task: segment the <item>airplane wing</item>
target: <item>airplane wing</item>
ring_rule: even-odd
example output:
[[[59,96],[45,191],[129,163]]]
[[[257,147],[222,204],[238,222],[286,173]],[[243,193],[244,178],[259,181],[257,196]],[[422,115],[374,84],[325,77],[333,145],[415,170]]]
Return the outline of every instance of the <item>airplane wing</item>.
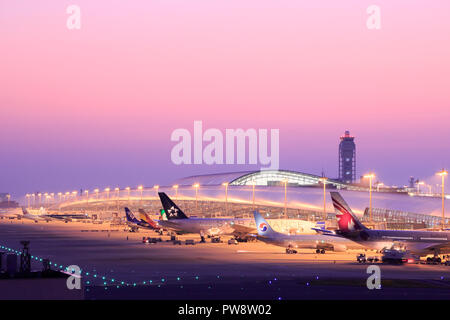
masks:
[[[436,250],[437,250],[442,254],[446,254],[450,253],[450,242],[444,242],[446,243],[434,244],[429,246],[423,249],[428,251],[433,252]]]
[[[257,232],[256,228],[246,226],[238,224],[233,224],[232,227],[234,229],[234,233],[241,235],[246,235],[250,234],[255,233]]]

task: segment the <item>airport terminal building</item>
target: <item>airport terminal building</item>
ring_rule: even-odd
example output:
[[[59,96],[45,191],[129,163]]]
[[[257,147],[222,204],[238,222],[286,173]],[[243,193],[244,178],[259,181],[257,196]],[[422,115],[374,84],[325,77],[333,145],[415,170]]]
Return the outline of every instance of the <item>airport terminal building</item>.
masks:
[[[324,207],[324,191],[323,178],[317,175],[285,170],[263,170],[200,175],[181,178],[166,186],[151,186],[135,189],[106,190],[88,194],[80,193],[61,202],[53,202],[49,209],[91,213],[123,215],[123,207],[128,206],[135,209],[142,208],[157,214],[161,206],[157,192],[167,192],[188,215],[221,217],[226,216],[251,217],[253,210],[257,209],[269,219],[277,219],[282,218],[312,221],[326,221],[328,227],[332,228],[336,221],[333,208],[329,194],[331,190],[339,191],[353,210],[364,222],[369,223],[369,188],[363,185],[347,183],[337,179],[327,179],[325,187],[325,211]],[[410,189],[385,188],[373,189],[372,221],[376,227],[392,229],[407,229],[438,228],[442,222],[441,196],[437,195],[413,193]],[[446,226],[450,222],[446,217]]]
[[[283,170],[269,170],[265,171],[253,171],[193,176],[177,180],[173,183],[188,188],[198,184],[202,190],[202,194],[214,197],[223,198],[224,186],[228,184],[228,196],[247,199],[252,199],[254,187],[256,202],[263,205],[274,204],[279,208],[284,207],[285,187],[286,183],[287,206],[290,211],[295,210],[314,218],[323,218],[323,182],[322,177],[315,175],[300,172]],[[383,188],[378,190],[374,189],[372,194],[373,198],[373,204],[372,213],[374,222],[383,222],[394,228],[400,228],[404,224],[417,228],[431,228],[439,226],[442,220],[441,212],[441,199],[438,195],[434,196],[414,194],[404,189]],[[334,219],[334,209],[329,198],[328,191],[333,190],[339,191],[354,211],[361,216],[363,220],[369,221],[369,187],[343,182],[339,180],[326,179],[326,205],[327,219]],[[446,224],[450,221],[447,217]]]

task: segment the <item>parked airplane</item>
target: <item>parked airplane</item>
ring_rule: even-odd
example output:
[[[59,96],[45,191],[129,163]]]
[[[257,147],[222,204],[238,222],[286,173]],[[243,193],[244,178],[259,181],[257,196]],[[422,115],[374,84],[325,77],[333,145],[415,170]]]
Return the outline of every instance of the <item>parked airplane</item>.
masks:
[[[133,232],[140,228],[152,230],[159,230],[160,228],[155,222],[150,219],[151,223],[148,223],[148,222],[141,219],[137,219],[132,212],[128,207],[124,207],[125,212],[127,221],[127,224]]]
[[[21,208],[12,208],[14,209],[7,208],[9,209],[4,209],[0,210],[0,219],[21,219],[19,218],[23,215],[22,214]]]
[[[18,216],[18,218],[32,220],[37,223],[39,221],[44,221],[48,222],[52,220],[52,218],[42,215],[30,214],[26,208],[22,207],[22,210],[23,214]]]
[[[290,235],[274,231],[266,220],[261,215],[258,211],[253,211],[258,233],[257,239],[264,242],[286,248],[286,253],[296,253],[296,249],[315,249],[317,253],[321,253],[323,254],[327,251],[336,251],[340,252],[345,251],[348,249],[361,249],[362,246],[354,242],[338,236],[333,235],[315,234],[310,234]]]
[[[163,220],[159,221],[159,225],[166,229],[174,231],[178,233],[199,233],[202,237],[205,235],[213,236],[226,235],[233,235],[239,238],[244,238],[256,230],[252,225],[253,221],[250,219],[224,218],[188,218],[182,210],[163,192],[158,192],[164,210],[167,220]]]
[[[162,229],[155,221],[151,219],[151,218],[143,209],[139,209],[140,219],[142,222],[146,223],[155,230],[158,231]]]
[[[420,256],[425,256],[432,253],[436,258],[440,254],[450,253],[450,232],[442,231],[411,231],[389,230],[375,230],[369,229],[362,224],[354,214],[346,202],[338,192],[330,192],[338,223],[338,227],[337,234],[360,244],[366,247],[381,251],[387,249],[397,248],[402,251],[408,251],[412,254]]]
[[[66,223],[70,221],[85,220],[92,219],[86,214],[48,214],[44,216],[55,220],[61,220],[66,222]]]

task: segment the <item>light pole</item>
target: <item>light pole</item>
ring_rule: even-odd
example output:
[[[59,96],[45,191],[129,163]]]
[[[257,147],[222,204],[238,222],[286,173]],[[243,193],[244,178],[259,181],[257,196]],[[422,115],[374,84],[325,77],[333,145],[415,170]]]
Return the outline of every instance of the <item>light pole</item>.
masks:
[[[127,190],[128,196],[128,207],[130,204],[130,187],[126,187],[125,190]]]
[[[437,173],[441,178],[442,180],[441,185],[442,207],[442,230],[446,229],[445,228],[445,200],[445,188],[444,181],[445,183],[445,178],[448,174],[448,172],[444,169],[441,170],[441,171]]]
[[[85,190],[86,198],[86,203],[88,206],[89,200],[89,190]]]
[[[138,189],[140,192],[140,197],[141,195],[140,200],[142,206],[143,196],[143,187],[141,184],[139,187],[138,185]]]
[[[99,198],[99,189],[98,188],[93,191],[96,193],[97,202]]]
[[[424,182],[422,181],[417,180],[417,184],[416,182],[417,186],[417,194],[420,194],[420,185],[424,185]]]
[[[252,184],[252,203],[253,209],[252,209],[254,212],[255,208],[255,182],[253,179]]]
[[[228,182],[227,184],[226,182],[221,185],[225,186],[225,215],[228,216]]]
[[[158,197],[158,195],[159,185],[154,185],[153,187],[155,190],[156,200]]]
[[[8,208],[9,206],[9,204],[11,195],[9,194],[6,195],[8,203]]]
[[[38,201],[39,208],[41,205],[41,198],[42,194],[40,193],[38,193],[39,203]]]
[[[196,210],[198,214],[198,189],[200,185],[197,183],[192,186],[195,188],[196,205]]]
[[[31,207],[30,206],[30,194],[26,194],[27,202],[27,208]]]
[[[177,199],[178,194],[178,190],[179,186],[177,185],[173,185],[172,188],[175,189],[175,199]]]
[[[121,188],[117,187],[113,190],[115,190],[116,196],[117,212],[119,212],[119,208],[120,194],[120,189]]]
[[[373,222],[372,217],[372,181],[374,177],[375,179],[375,174],[371,173],[363,176],[363,178],[368,178],[369,180],[369,207],[370,223],[372,223]]]
[[[326,207],[326,185],[328,178],[324,177],[323,177],[319,179],[322,183],[323,185],[323,210],[324,218],[326,221],[327,216]]]
[[[284,217],[286,220],[287,216],[287,187],[288,179],[284,179],[286,180],[283,180],[284,184]]]

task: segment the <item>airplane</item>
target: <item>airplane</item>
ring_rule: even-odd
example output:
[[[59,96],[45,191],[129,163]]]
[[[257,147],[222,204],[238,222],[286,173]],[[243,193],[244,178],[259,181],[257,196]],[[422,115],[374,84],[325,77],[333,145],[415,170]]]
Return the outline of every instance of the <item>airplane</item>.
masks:
[[[450,253],[450,232],[442,231],[413,231],[391,230],[373,230],[368,228],[361,223],[352,211],[341,195],[337,192],[330,192],[338,223],[338,230],[336,230],[336,234],[358,243],[365,247],[377,250],[381,252],[384,250],[397,250],[419,256],[425,256],[431,254],[437,259],[439,254]]]
[[[42,215],[30,214],[26,208],[22,207],[22,211],[23,213],[22,215],[18,215],[18,218],[23,219],[33,220],[36,224],[37,223],[40,221],[44,221],[48,222],[52,220],[52,218]]]
[[[16,219],[23,214],[16,212],[19,210],[15,209],[8,209],[4,210],[0,210],[0,218],[3,219]]]
[[[151,219],[149,215],[142,209],[139,209],[140,219],[142,222],[146,223],[155,230],[158,231],[162,229],[155,221]]]
[[[361,249],[362,246],[354,242],[341,237],[324,234],[308,234],[290,235],[278,232],[272,229],[268,222],[264,219],[258,211],[253,211],[258,233],[257,239],[266,243],[278,246],[285,247],[288,254],[297,253],[295,249],[299,248],[308,249],[315,249],[317,253],[323,254],[327,251],[331,251],[342,252],[348,249]]]
[[[204,235],[215,237],[222,235],[233,235],[237,238],[245,238],[251,233],[255,231],[255,229],[252,225],[253,221],[250,219],[224,218],[188,218],[184,212],[163,192],[158,192],[163,208],[164,212],[161,212],[163,219],[159,221],[159,225],[166,229],[174,231],[178,233],[199,233],[204,241]],[[164,215],[166,216],[167,220],[164,220]]]
[[[149,223],[141,219],[139,220],[135,217],[131,210],[127,207],[124,208],[127,221],[127,224],[133,232],[137,231],[140,228],[152,230],[159,230],[160,228],[155,222],[150,219],[151,223]]]
[[[46,210],[42,207],[37,210],[32,210],[33,213],[30,213],[26,208],[22,207],[23,214],[17,214],[18,219],[22,219],[21,218],[33,220],[36,222],[41,221],[45,221],[47,222],[57,220],[66,222],[77,220],[85,220],[91,218],[86,214],[48,214]]]
[[[45,216],[55,220],[61,220],[66,222],[79,220],[83,220],[92,219],[86,214],[47,214]]]

